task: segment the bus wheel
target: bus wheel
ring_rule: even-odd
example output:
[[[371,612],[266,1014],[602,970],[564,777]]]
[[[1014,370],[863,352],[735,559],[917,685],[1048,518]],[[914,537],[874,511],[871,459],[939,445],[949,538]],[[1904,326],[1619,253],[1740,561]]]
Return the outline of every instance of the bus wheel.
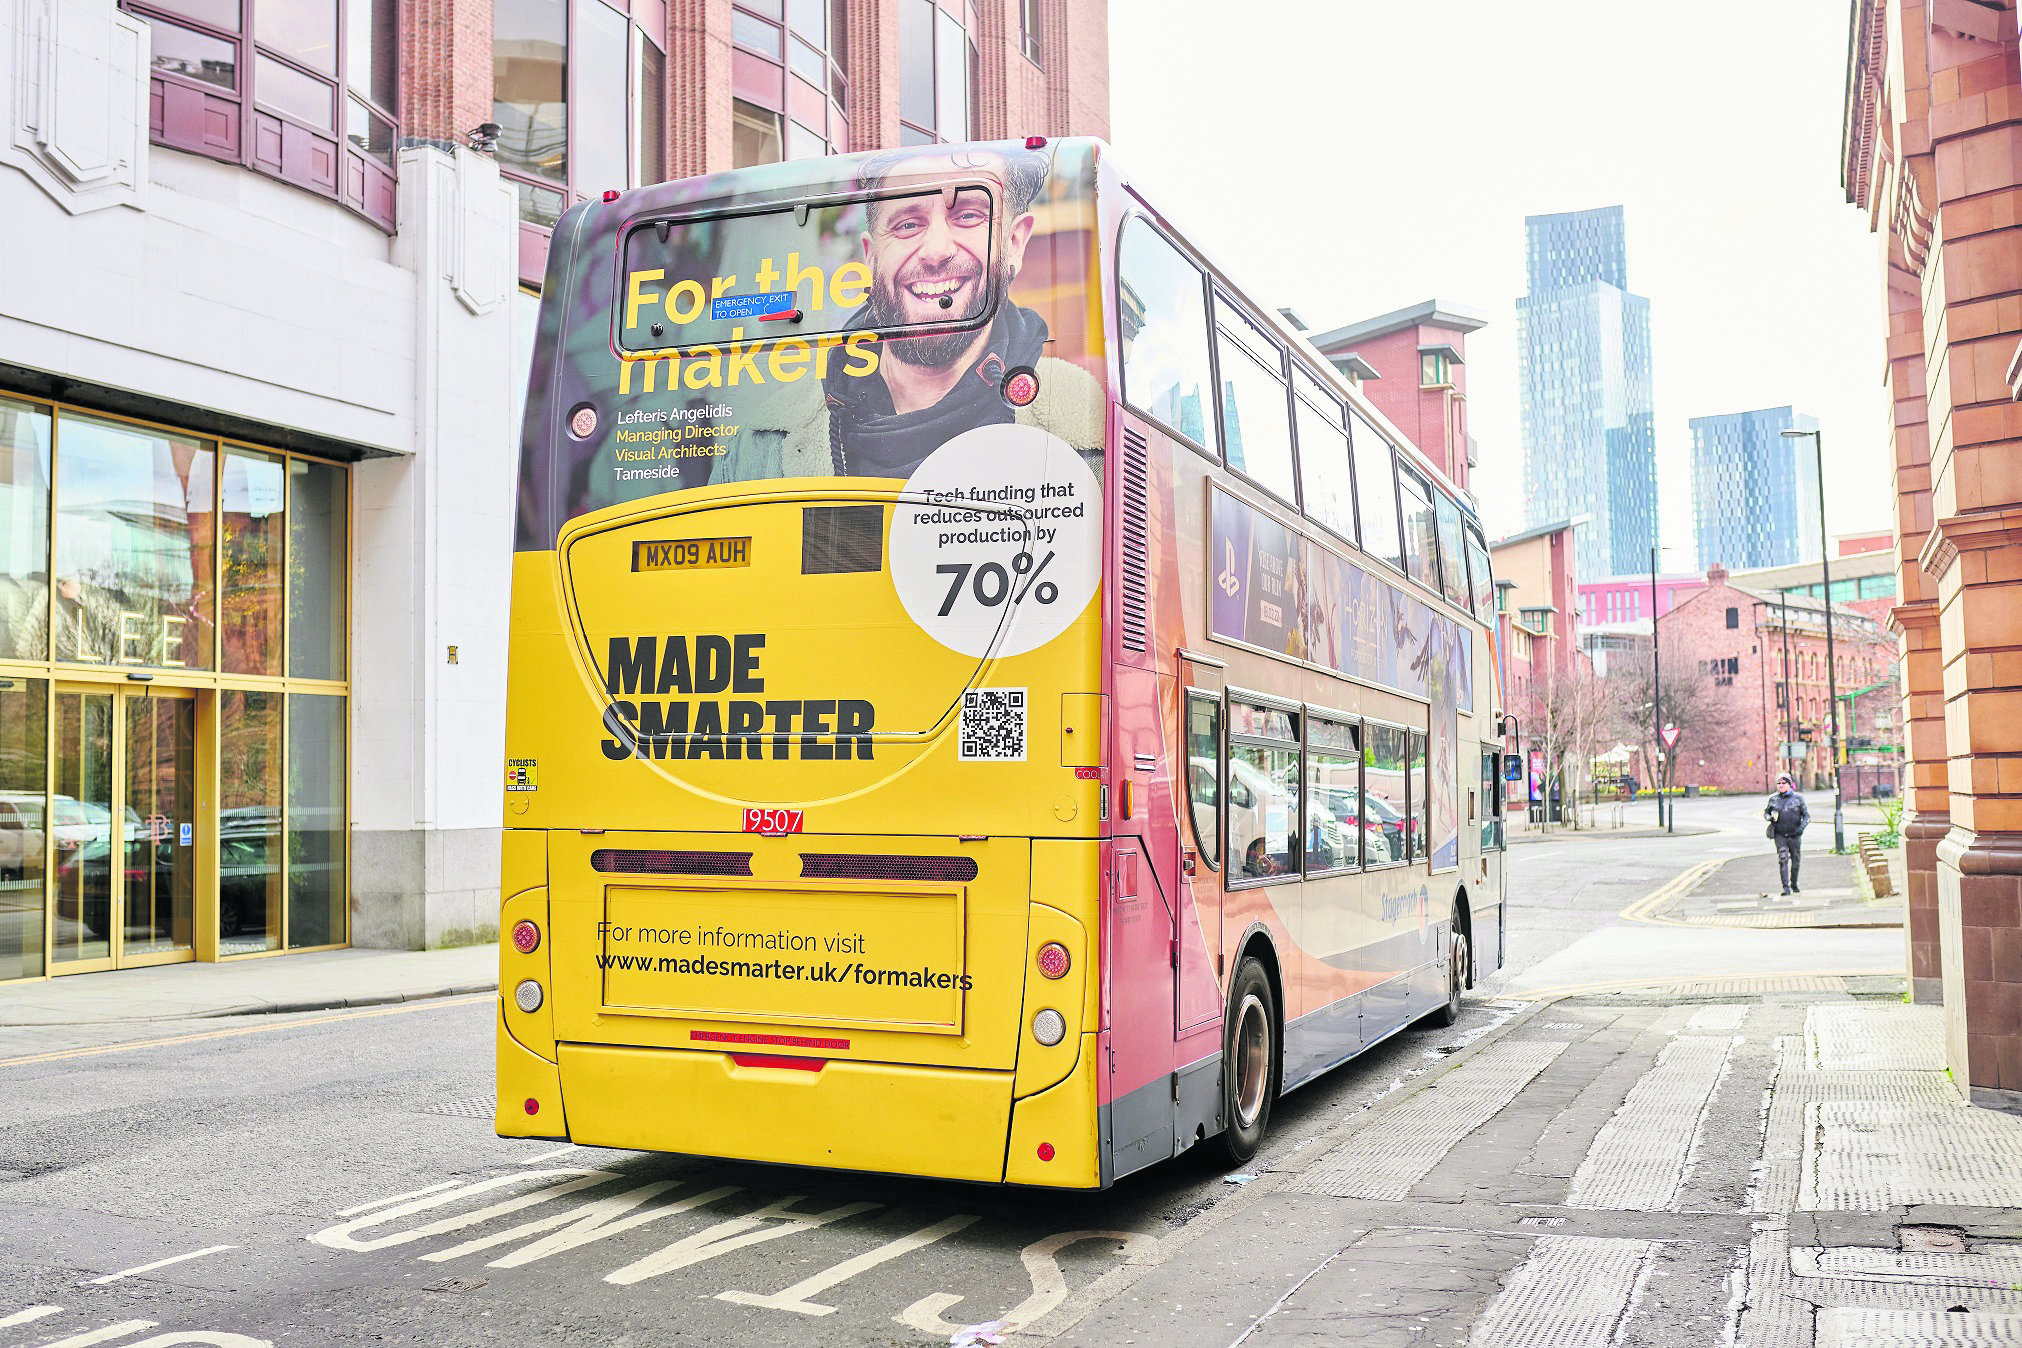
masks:
[[[1456,1023],[1460,1016],[1463,992],[1467,982],[1471,948],[1466,933],[1456,924],[1451,934],[1447,982],[1447,1001],[1430,1018],[1435,1025],[1446,1027]]]
[[[1276,1012],[1270,981],[1260,961],[1248,956],[1240,963],[1233,981],[1229,1013],[1225,1021],[1222,1085],[1225,1127],[1218,1139],[1220,1154],[1232,1165],[1244,1165],[1257,1154],[1268,1124],[1277,1076]]]

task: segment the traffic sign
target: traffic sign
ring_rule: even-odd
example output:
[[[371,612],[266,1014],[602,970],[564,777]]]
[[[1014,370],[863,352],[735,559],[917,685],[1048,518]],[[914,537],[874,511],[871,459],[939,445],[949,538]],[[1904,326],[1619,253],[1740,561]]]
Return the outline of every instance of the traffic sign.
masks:
[[[1681,734],[1679,728],[1674,725],[1667,725],[1660,730],[1660,736],[1666,749],[1675,749]]]

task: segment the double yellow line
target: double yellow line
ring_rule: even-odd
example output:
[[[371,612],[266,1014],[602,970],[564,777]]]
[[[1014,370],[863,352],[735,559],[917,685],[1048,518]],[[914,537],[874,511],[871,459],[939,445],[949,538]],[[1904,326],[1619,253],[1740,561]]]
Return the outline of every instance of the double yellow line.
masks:
[[[1716,857],[1689,868],[1649,895],[1620,910],[1618,916],[1624,920],[1653,925],[1695,927],[1703,925],[1653,915],[1692,890],[1706,876],[1732,858]]]
[[[432,998],[390,1006],[167,1037],[54,1051],[0,1060],[0,1068],[29,1065],[83,1057],[119,1053],[290,1029],[301,1027],[497,1001],[497,993],[486,993],[452,997]]]

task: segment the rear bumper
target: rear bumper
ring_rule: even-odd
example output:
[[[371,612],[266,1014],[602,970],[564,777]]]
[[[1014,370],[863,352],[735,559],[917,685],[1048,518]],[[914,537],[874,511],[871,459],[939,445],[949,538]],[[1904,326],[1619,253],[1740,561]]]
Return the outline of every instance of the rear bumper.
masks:
[[[967,1181],[1000,1182],[1005,1178],[1006,1140],[1012,1113],[1013,1073],[830,1060],[819,1071],[737,1064],[730,1054],[563,1043],[558,1058],[570,1140],[583,1145],[704,1155],[771,1163],[897,1173]]]

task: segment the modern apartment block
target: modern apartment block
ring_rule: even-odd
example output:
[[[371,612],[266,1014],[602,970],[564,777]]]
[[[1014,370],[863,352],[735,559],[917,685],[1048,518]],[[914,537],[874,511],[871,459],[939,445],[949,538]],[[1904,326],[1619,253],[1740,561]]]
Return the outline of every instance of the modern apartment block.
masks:
[[[1107,133],[1106,6],[1098,0],[26,0],[0,11],[0,799],[0,980],[353,944],[409,948],[484,939],[497,920],[507,613],[518,423],[549,229],[568,205],[607,190],[789,156],[987,137]]]
[[[1621,206],[1526,218],[1528,293],[1518,300],[1525,524],[1534,527],[1579,515],[1591,517],[1578,536],[1579,570],[1589,576],[1623,575],[1648,570],[1650,548],[1657,542],[1657,488],[1648,300],[1628,291],[1625,228]]]
[[[1698,563],[1705,569],[1717,565],[1733,570],[1787,565],[1820,557],[1820,486],[1816,448],[1810,437],[1786,437],[1785,430],[1816,431],[1816,421],[1787,406],[1691,418],[1694,533]]]

